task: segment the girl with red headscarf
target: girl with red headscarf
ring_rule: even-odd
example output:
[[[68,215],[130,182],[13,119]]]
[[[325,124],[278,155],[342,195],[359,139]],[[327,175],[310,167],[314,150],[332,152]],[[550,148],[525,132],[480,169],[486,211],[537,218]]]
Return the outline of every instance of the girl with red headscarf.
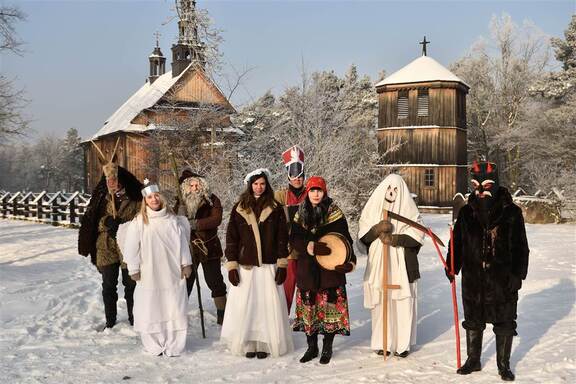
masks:
[[[325,179],[314,175],[306,182],[305,197],[300,205],[292,223],[292,227],[290,239],[291,245],[302,255],[299,259],[297,275],[296,312],[296,319],[293,327],[294,331],[303,331],[307,337],[308,349],[299,361],[303,363],[311,360],[318,356],[318,334],[324,334],[322,353],[320,360],[320,364],[326,364],[330,361],[332,354],[332,345],[335,334],[340,334],[346,336],[350,336],[350,328],[347,297],[345,288],[346,280],[345,274],[352,271],[355,267],[356,259],[352,251],[350,261],[336,266],[334,270],[323,269],[318,263],[315,256],[329,255],[331,251],[324,243],[317,241],[324,235],[335,232],[343,236],[349,242],[351,250],[352,241],[344,214],[328,195]]]

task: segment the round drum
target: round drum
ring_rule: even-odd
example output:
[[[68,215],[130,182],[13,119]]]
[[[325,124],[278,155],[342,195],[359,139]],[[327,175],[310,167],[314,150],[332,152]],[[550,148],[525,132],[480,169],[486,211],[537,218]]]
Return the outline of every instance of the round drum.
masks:
[[[326,243],[327,247],[332,251],[329,255],[321,256],[315,256],[318,263],[323,269],[330,270],[334,270],[335,266],[343,264],[351,260],[351,245],[345,237],[339,233],[331,232],[321,237],[318,242]]]

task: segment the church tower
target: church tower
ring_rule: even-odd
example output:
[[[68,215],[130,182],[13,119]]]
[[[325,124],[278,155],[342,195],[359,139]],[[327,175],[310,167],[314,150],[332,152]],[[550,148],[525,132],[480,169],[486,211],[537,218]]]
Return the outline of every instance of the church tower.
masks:
[[[155,34],[156,38],[156,46],[153,51],[149,58],[150,69],[149,80],[150,85],[159,77],[165,73],[165,63],[166,59],[163,55],[160,49],[159,44],[159,34],[158,32]]]
[[[454,195],[459,192],[465,193],[467,188],[467,140],[466,117],[466,96],[470,86],[435,60],[427,56],[426,47],[428,43],[424,37],[422,55],[401,69],[376,84],[379,104],[377,135],[381,167],[397,169],[406,181],[410,190],[418,196],[418,205],[434,210],[451,208]]]
[[[196,13],[196,0],[177,0],[176,8],[179,19],[178,23],[179,35],[178,43],[172,45],[172,76],[176,77],[192,62],[197,63],[203,70],[205,66],[205,47],[203,43],[199,41],[198,34],[198,19]]]

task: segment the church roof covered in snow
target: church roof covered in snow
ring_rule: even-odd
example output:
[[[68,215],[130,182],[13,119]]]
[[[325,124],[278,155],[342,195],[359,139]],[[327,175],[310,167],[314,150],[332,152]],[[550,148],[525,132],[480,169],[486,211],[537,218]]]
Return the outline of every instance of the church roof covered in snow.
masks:
[[[208,103],[212,101],[223,103],[229,110],[235,110],[215,84],[203,74],[203,71],[198,71],[196,67],[191,67],[195,64],[191,64],[177,76],[173,78],[171,70],[160,76],[152,83],[148,81],[108,118],[98,132],[88,140],[95,140],[103,136],[118,132],[141,132],[159,128],[154,124],[138,124],[136,119],[144,110],[149,109],[157,105],[161,100],[170,91],[178,92],[180,86],[176,86],[179,80],[188,74],[195,74],[194,76],[201,78],[203,89],[211,92],[211,96],[204,92],[202,99],[195,99],[200,102],[204,101]],[[199,93],[202,93],[202,86]]]
[[[156,79],[152,84],[148,81],[135,93],[117,110],[106,120],[103,126],[90,140],[94,140],[102,136],[121,131],[126,132],[141,132],[151,128],[144,125],[138,124],[133,124],[132,121],[142,110],[154,106],[170,89],[186,71],[184,71],[178,76],[172,78],[172,72],[168,71]]]
[[[441,81],[451,81],[461,83],[468,87],[468,85],[461,79],[431,57],[427,56],[421,56],[376,84],[376,87],[395,84],[416,83],[420,82]]]

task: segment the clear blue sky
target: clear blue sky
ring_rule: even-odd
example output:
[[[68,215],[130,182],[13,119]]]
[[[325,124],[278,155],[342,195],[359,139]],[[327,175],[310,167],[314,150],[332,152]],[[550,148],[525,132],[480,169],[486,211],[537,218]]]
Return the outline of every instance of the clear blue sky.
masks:
[[[198,6],[208,10],[218,28],[223,30],[224,43],[221,48],[225,61],[237,68],[255,67],[231,102],[238,107],[270,89],[277,95],[298,81],[302,57],[308,72],[316,70],[333,70],[342,75],[351,64],[356,64],[360,73],[375,79],[382,68],[390,74],[420,55],[419,42],[425,34],[432,43],[427,54],[446,66],[463,56],[479,36],[489,36],[489,23],[492,16],[509,13],[517,24],[529,19],[550,36],[561,36],[576,8],[576,0],[552,1],[295,1],[198,0]],[[4,54],[0,59],[0,71],[24,89],[30,102],[28,110],[36,136],[50,133],[60,136],[70,127],[76,127],[83,138],[91,136],[116,109],[143,84],[148,74],[148,57],[154,46],[154,31],[162,32],[160,44],[168,65],[171,61],[170,47],[177,37],[176,21],[162,25],[173,13],[174,0],[138,1],[12,1],[0,0],[1,4],[18,4],[28,15],[27,21],[18,25],[19,34],[26,43],[26,54],[22,57]]]

